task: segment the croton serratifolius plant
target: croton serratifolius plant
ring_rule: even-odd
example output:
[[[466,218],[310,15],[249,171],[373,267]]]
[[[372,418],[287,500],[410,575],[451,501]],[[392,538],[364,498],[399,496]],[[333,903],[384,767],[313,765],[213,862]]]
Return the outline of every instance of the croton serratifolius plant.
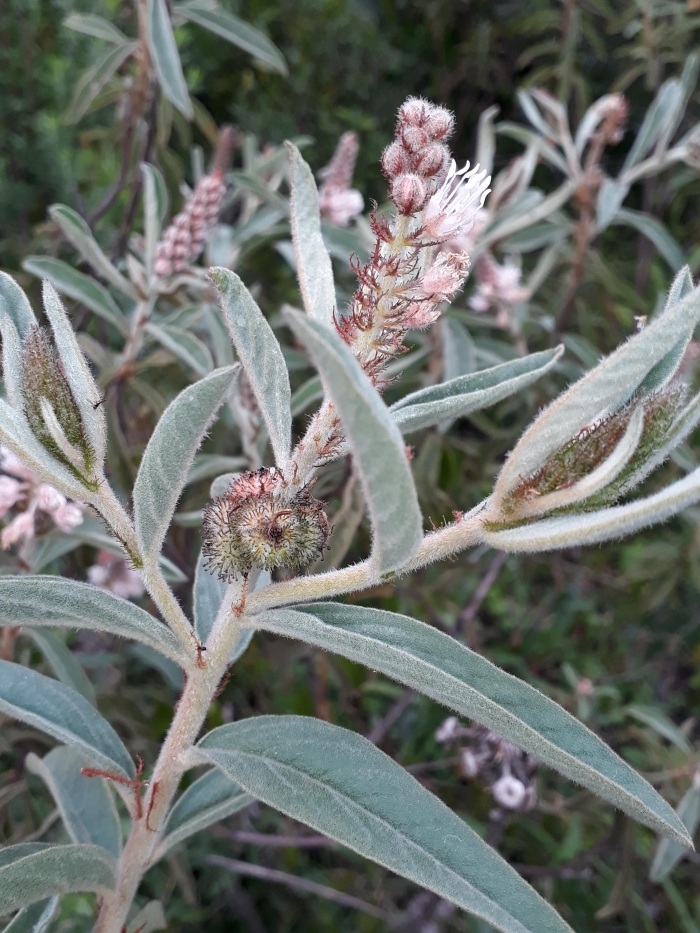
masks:
[[[700,468],[652,495],[620,503],[700,421],[700,397],[688,400],[679,368],[700,315],[700,294],[686,268],[677,275],[663,311],[538,415],[505,462],[491,495],[448,524],[424,533],[405,436],[495,403],[535,381],[558,364],[559,347],[418,390],[387,408],[382,396],[409,332],[434,323],[469,274],[469,255],[449,249],[470,231],[490,183],[480,168],[457,170],[446,144],[454,122],[447,110],[412,98],[399,111],[396,138],[381,157],[393,212],[373,219],[374,249],[365,265],[357,264],[358,287],[347,308],[338,307],[330,259],[322,238],[316,185],[308,166],[291,143],[291,223],[303,309],[282,308],[285,322],[318,369],[325,395],[304,436],[292,444],[291,392],[285,357],[271,327],[238,275],[221,267],[208,272],[238,361],[210,373],[181,392],[164,411],[144,451],[128,507],[114,492],[105,469],[106,421],[101,395],[61,301],[49,282],[44,283],[44,308],[49,328],[40,326],[22,289],[6,274],[0,279],[0,300],[5,398],[0,401],[0,441],[45,483],[96,511],[144,581],[161,619],[107,590],[58,576],[0,576],[0,625],[92,629],[139,642],[181,666],[185,682],[157,761],[135,763],[113,727],[74,689],[18,663],[0,660],[0,713],[41,730],[60,744],[30,764],[52,790],[71,843],[23,842],[0,850],[0,917],[16,912],[23,929],[44,929],[62,893],[97,892],[97,933],[119,933],[136,925],[134,900],[147,870],[190,836],[258,800],[445,898],[505,933],[563,933],[572,929],[546,901],[473,830],[411,775],[364,737],[311,716],[262,715],[201,732],[212,700],[256,629],[291,637],[366,665],[490,729],[638,821],[687,848],[693,846],[681,819],[643,778],[589,729],[546,696],[431,626],[407,616],[335,601],[480,544],[516,553],[608,541],[660,521],[700,500]],[[229,476],[203,514],[202,552],[193,586],[194,621],[187,618],[162,572],[162,548],[194,456],[243,372],[265,426],[274,464]],[[371,552],[365,561],[309,574],[334,534],[313,485],[320,466],[351,455],[373,531]],[[145,211],[147,252],[156,257],[157,199]],[[150,261],[147,291],[168,269]],[[199,775],[178,795],[183,776],[193,768]],[[143,309],[136,305],[134,330],[143,326]],[[124,837],[118,807],[130,818]]]

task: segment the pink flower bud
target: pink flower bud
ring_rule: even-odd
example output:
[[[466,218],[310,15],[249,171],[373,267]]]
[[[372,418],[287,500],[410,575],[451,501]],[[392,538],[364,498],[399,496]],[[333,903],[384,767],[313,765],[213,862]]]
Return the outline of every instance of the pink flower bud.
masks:
[[[35,501],[38,509],[48,512],[53,512],[66,504],[66,497],[53,487],[45,483],[41,483],[37,488],[35,492]]]
[[[8,510],[14,506],[25,494],[26,484],[8,476],[0,476],[0,518],[4,517]]]
[[[63,532],[68,533],[83,522],[83,516],[82,509],[77,505],[73,503],[68,503],[56,509],[51,515],[57,527]]]
[[[410,215],[422,209],[427,197],[424,183],[420,177],[414,174],[404,174],[396,177],[391,186],[390,197],[401,214]]]
[[[449,111],[441,107],[433,106],[426,122],[424,128],[431,138],[436,141],[443,140],[450,136],[453,131],[454,125],[454,117]]]
[[[34,533],[34,513],[28,510],[15,517],[13,521],[3,530],[0,536],[0,545],[3,551],[23,538],[31,538]]]
[[[413,97],[409,97],[400,108],[398,112],[398,119],[399,125],[420,127],[425,123],[428,116],[428,110],[432,105],[426,101]]]
[[[401,143],[395,141],[385,149],[382,155],[381,162],[383,172],[388,178],[392,178],[397,175],[405,173],[410,167],[407,154]]]
[[[442,172],[446,172],[449,164],[450,158],[449,152],[446,146],[434,143],[426,147],[418,156],[416,163],[416,173],[426,177],[434,177]]]
[[[421,128],[409,125],[400,127],[400,135],[404,145],[407,150],[412,153],[418,153],[428,145],[430,141],[428,134]]]

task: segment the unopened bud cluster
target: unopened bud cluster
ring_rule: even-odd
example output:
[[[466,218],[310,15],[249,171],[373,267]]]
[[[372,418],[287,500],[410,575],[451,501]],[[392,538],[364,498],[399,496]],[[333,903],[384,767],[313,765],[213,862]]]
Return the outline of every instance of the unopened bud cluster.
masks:
[[[155,269],[157,275],[164,278],[183,271],[200,255],[204,247],[207,235],[216,222],[221,206],[225,189],[225,184],[222,172],[218,171],[202,178],[187,201],[183,209],[174,219],[165,232],[157,247]]]
[[[323,182],[319,189],[319,208],[322,217],[337,226],[345,227],[361,213],[364,207],[364,201],[360,191],[351,187],[353,174],[359,147],[357,133],[347,132],[341,136],[331,162],[318,173]]]
[[[226,494],[214,500],[205,510],[203,524],[203,554],[206,560],[206,569],[228,582],[240,576],[246,577],[254,566],[272,571],[279,568],[303,569],[321,555],[329,537],[330,530],[322,502],[312,497],[309,484],[292,495],[281,471],[263,468],[258,471],[244,473],[233,482]]]
[[[438,729],[435,736],[437,741],[443,744],[460,746],[460,769],[463,776],[470,780],[478,780],[488,788],[496,803],[504,810],[524,812],[533,809],[537,802],[537,797],[535,784],[538,766],[537,760],[531,755],[501,736],[482,726],[464,727],[456,717],[449,717]]]

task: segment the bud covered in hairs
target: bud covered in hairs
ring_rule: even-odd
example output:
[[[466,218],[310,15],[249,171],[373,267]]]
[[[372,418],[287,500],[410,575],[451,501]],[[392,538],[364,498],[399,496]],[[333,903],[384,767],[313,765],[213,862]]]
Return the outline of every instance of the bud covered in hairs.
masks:
[[[48,451],[83,481],[85,477],[75,464],[68,459],[48,427],[42,405],[44,399],[49,402],[66,440],[82,457],[85,473],[90,473],[95,457],[85,433],[81,414],[52,341],[45,329],[33,324],[27,333],[22,346],[22,374],[21,387],[24,413],[35,436]]]
[[[264,468],[256,472],[244,473],[234,481],[225,495],[216,499],[206,507],[203,521],[202,548],[207,570],[218,575],[220,579],[230,581],[241,575],[245,577],[256,566],[270,571],[280,568],[303,569],[321,555],[330,534],[330,530],[323,503],[311,496],[309,484],[291,497],[285,494],[287,486],[280,471]]]
[[[202,252],[207,235],[216,222],[221,206],[225,189],[222,171],[216,171],[201,179],[182,210],[174,219],[163,235],[157,247],[155,271],[158,276],[165,277],[185,270]]]

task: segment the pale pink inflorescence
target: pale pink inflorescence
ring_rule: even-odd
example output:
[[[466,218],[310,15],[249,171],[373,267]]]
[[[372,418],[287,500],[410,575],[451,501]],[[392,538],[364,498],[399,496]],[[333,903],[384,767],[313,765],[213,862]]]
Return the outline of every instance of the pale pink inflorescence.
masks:
[[[22,508],[0,533],[0,546],[4,549],[34,537],[39,519],[44,529],[46,516],[61,531],[69,533],[83,522],[83,510],[81,504],[69,501],[65,496],[53,487],[40,481],[32,470],[3,445],[0,449],[0,467],[4,472],[0,477],[0,518],[4,518],[10,510],[18,506]]]
[[[141,573],[131,566],[126,559],[101,549],[97,556],[96,563],[87,569],[88,581],[95,586],[110,591],[115,595],[124,599],[139,598],[144,595],[145,589]]]
[[[528,299],[530,291],[521,284],[522,271],[512,263],[498,264],[490,253],[486,253],[479,260],[476,270],[478,287],[469,304],[475,312],[484,312],[493,307],[497,308],[499,325],[507,327],[510,311],[515,304]]]
[[[471,232],[477,216],[482,208],[489,189],[490,179],[486,171],[479,171],[478,165],[471,169],[468,161],[462,170],[456,170],[456,162],[452,160],[445,180],[439,189],[432,196],[423,214],[423,224],[425,233],[431,238],[443,241],[457,237],[463,237]]]
[[[216,223],[225,191],[225,184],[222,172],[216,171],[200,180],[182,210],[174,219],[163,235],[157,247],[155,269],[156,274],[161,277],[167,277],[185,270],[202,252],[208,233]]]
[[[353,132],[346,132],[341,137],[330,163],[318,173],[323,182],[319,189],[319,204],[321,216],[335,226],[346,227],[363,212],[364,202],[361,192],[351,187],[353,173],[358,152],[358,141],[357,134]]]

